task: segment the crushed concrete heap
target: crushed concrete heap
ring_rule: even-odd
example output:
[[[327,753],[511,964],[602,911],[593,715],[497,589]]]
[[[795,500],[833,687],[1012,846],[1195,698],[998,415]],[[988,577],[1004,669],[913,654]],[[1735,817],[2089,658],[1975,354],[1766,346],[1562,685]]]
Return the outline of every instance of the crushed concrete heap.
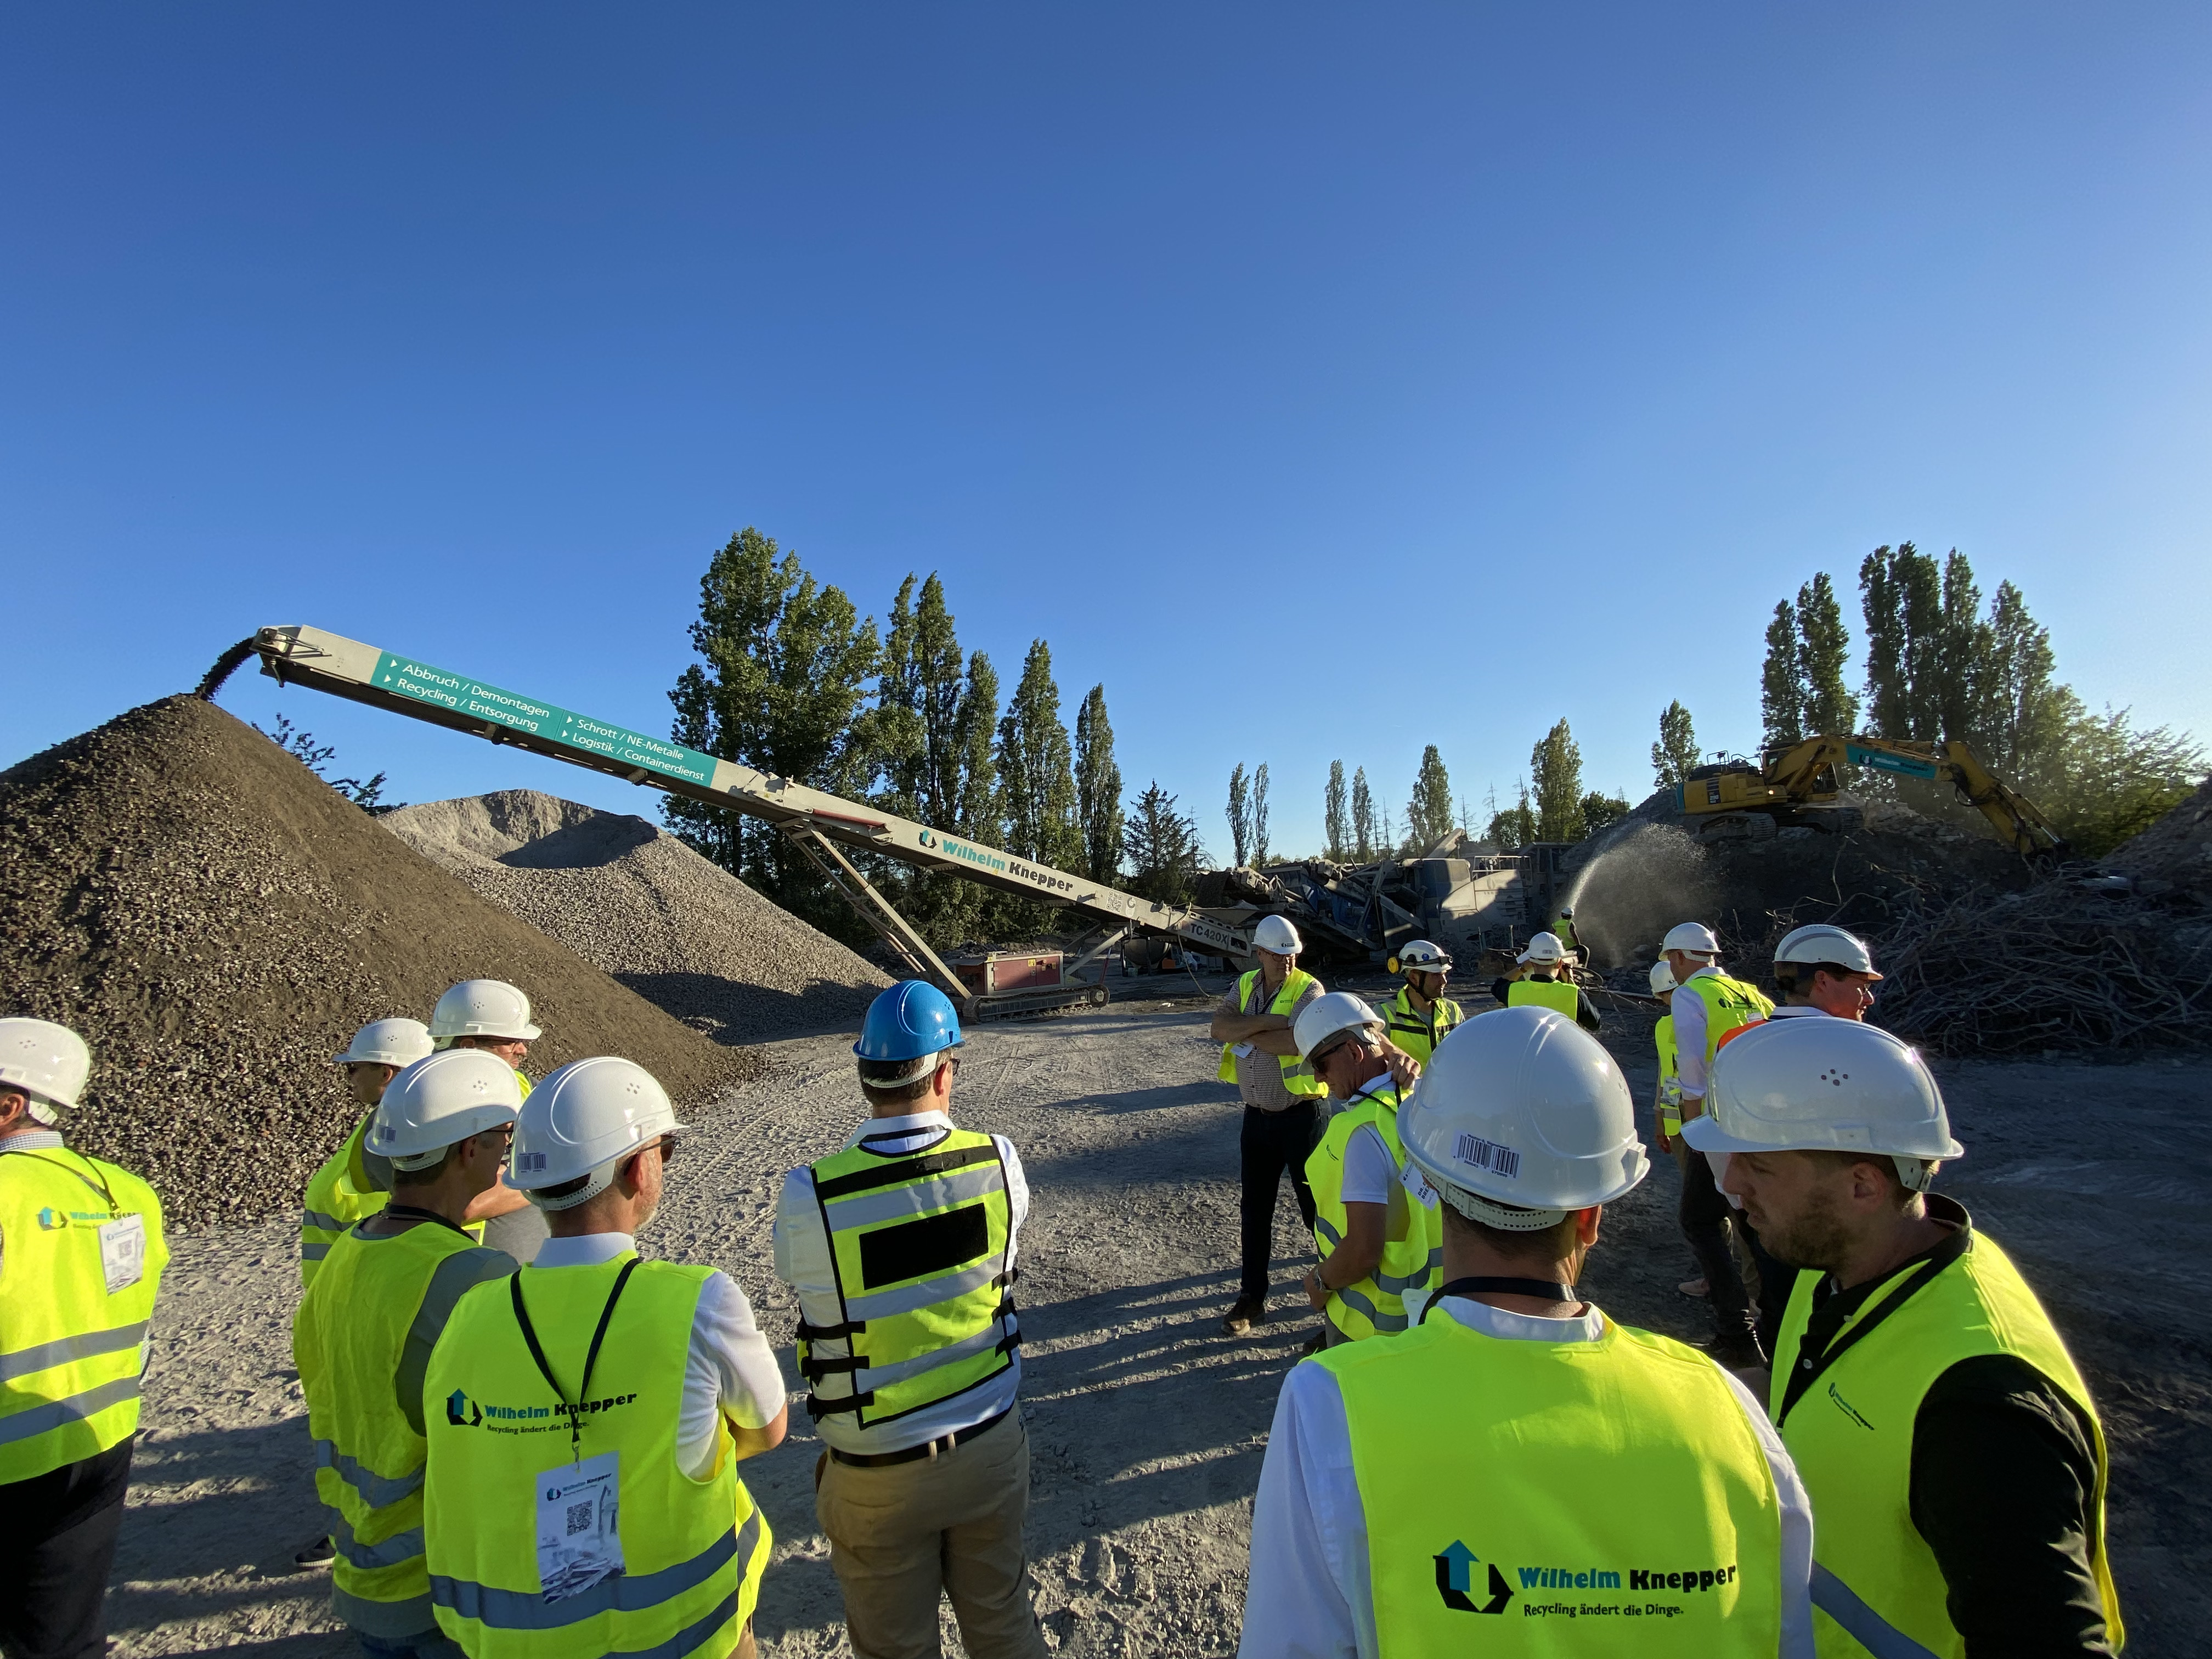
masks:
[[[402,808],[380,821],[414,848],[515,916],[550,935],[669,1013],[725,1043],[749,1042],[840,1026],[855,1029],[871,998],[891,981],[881,970],[643,818],[609,812],[533,791],[508,791]]]
[[[444,988],[469,976],[507,979],[531,994],[544,1037],[532,1048],[533,1075],[582,1055],[618,1053],[649,1068],[680,1102],[753,1073],[756,1060],[718,1047],[417,854],[265,737],[210,703],[179,696],[143,706],[0,773],[0,930],[9,942],[9,974],[0,1010],[68,1023],[89,1040],[95,1060],[84,1108],[67,1121],[73,1143],[147,1176],[175,1218],[186,1223],[240,1219],[295,1209],[307,1177],[357,1118],[331,1058],[367,1020],[400,1013],[424,1018]]]
[[[2148,896],[2185,895],[2202,903],[2212,904],[2212,779],[2208,779],[2187,799],[2168,812],[2154,825],[2118,848],[2105,862],[2108,867],[2131,878],[2137,890]]]

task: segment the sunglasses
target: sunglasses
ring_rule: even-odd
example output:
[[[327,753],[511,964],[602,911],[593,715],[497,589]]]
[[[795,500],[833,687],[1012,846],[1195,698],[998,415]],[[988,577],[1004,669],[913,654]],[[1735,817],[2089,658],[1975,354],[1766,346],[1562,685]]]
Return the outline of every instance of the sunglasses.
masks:
[[[1352,1046],[1353,1039],[1346,1038],[1316,1051],[1310,1057],[1309,1065],[1317,1071],[1335,1054]]]

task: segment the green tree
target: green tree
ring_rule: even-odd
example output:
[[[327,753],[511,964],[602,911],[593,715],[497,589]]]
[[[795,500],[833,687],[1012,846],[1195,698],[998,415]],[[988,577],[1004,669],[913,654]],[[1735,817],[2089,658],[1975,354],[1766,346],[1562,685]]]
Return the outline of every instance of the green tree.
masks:
[[[1595,836],[1611,826],[1626,818],[1633,809],[1625,797],[1618,795],[1609,796],[1597,791],[1591,791],[1582,797],[1581,808],[1585,837]]]
[[[793,552],[780,556],[775,541],[748,526],[714,556],[701,584],[700,615],[689,631],[700,662],[686,667],[670,695],[676,711],[672,736],[681,744],[842,795],[862,792],[880,769],[879,724],[868,703],[881,650],[874,622],[862,619],[841,588],[819,584]],[[777,902],[841,935],[855,937],[858,925],[805,860],[781,836],[733,812],[678,798],[665,805],[665,819],[680,837]]]
[[[1679,700],[1674,700],[1659,716],[1659,738],[1651,747],[1651,759],[1657,787],[1664,788],[1682,785],[1698,762],[1698,751],[1691,714]]]
[[[1249,820],[1255,866],[1264,866],[1269,860],[1268,768],[1265,762],[1256,767],[1252,778],[1249,801]]]
[[[1571,842],[1583,837],[1582,801],[1583,789],[1581,755],[1566,720],[1563,718],[1533,747],[1530,761],[1538,841]]]
[[[1382,850],[1378,845],[1378,829],[1373,799],[1363,768],[1357,768],[1352,786],[1351,816],[1355,861],[1364,865],[1377,857]]]
[[[1250,784],[1242,762],[1234,766],[1230,778],[1226,816],[1231,837],[1234,867],[1248,867],[1252,850],[1252,833]]]
[[[1137,797],[1127,815],[1126,844],[1130,891],[1156,902],[1182,904],[1189,902],[1194,879],[1205,858],[1194,821],[1177,810],[1176,798],[1164,791],[1155,780]]]
[[[1508,851],[1539,840],[1537,815],[1532,805],[1527,782],[1517,781],[1517,804],[1512,808],[1494,811],[1483,836],[1484,841]]]
[[[1428,744],[1425,749],[1407,809],[1409,847],[1418,854],[1424,854],[1450,836],[1455,827],[1452,792],[1449,776],[1437,744]]]
[[[994,847],[1004,844],[1006,836],[1003,798],[992,740],[1000,718],[998,677],[988,656],[979,650],[970,655],[954,736],[960,757],[961,785],[955,822],[963,836]]]
[[[1786,599],[1778,603],[1765,634],[1767,648],[1761,675],[1761,702],[1765,746],[1771,748],[1795,744],[1803,737],[1803,689],[1796,610]]]
[[[1830,575],[1822,571],[1799,591],[1796,606],[1802,718],[1807,734],[1850,735],[1856,729],[1859,702],[1845,685],[1844,672],[1850,640]]]
[[[1122,778],[1116,761],[1103,684],[1093,686],[1079,711],[1075,738],[1075,771],[1079,819],[1081,825],[1086,871],[1094,881],[1109,884],[1117,878],[1123,854],[1125,818],[1121,802]]]
[[[1060,712],[1060,696],[1053,676],[1048,644],[1039,638],[1029,647],[1023,674],[1000,724],[996,763],[1006,823],[1006,849],[1019,856],[1062,871],[1079,868],[1084,856],[1069,737]]]
[[[1352,852],[1346,778],[1341,760],[1334,760],[1331,763],[1325,799],[1324,825],[1327,842],[1326,858],[1334,862],[1346,862]]]

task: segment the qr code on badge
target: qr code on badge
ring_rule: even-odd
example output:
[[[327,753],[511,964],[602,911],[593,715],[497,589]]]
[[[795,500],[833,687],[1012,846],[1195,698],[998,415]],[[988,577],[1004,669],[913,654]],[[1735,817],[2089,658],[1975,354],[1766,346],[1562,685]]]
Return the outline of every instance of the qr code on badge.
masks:
[[[592,1530],[593,1527],[595,1506],[593,1503],[588,1502],[569,1504],[567,1509],[566,1529],[568,1535],[572,1536]]]

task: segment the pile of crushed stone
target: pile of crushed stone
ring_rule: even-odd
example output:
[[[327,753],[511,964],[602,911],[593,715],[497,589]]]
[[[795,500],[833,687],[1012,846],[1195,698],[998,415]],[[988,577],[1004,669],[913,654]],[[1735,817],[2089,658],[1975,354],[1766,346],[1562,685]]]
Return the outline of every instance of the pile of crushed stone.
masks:
[[[425,1018],[441,992],[465,977],[499,977],[526,990],[545,1036],[532,1047],[532,1074],[586,1054],[620,1054],[646,1066],[682,1102],[757,1073],[757,1059],[720,1048],[422,858],[268,738],[210,703],[179,696],[138,708],[0,773],[0,933],[9,943],[0,1012],[52,1018],[85,1034],[95,1060],[83,1108],[66,1120],[72,1143],[146,1176],[180,1224],[240,1220],[295,1209],[307,1179],[357,1119],[331,1056],[368,1019],[400,1014]]]
[[[516,790],[405,807],[382,817],[385,826],[486,898],[554,938],[674,1017],[725,1043],[750,1042],[830,1029],[856,1029],[870,1000],[891,981],[879,968],[768,900],[737,878],[641,817],[605,811],[534,791]]]
[[[2111,869],[2130,877],[2139,892],[2154,898],[2182,894],[2212,905],[2212,779],[2206,780],[2197,791],[2149,828],[2114,851],[2105,861]]]

